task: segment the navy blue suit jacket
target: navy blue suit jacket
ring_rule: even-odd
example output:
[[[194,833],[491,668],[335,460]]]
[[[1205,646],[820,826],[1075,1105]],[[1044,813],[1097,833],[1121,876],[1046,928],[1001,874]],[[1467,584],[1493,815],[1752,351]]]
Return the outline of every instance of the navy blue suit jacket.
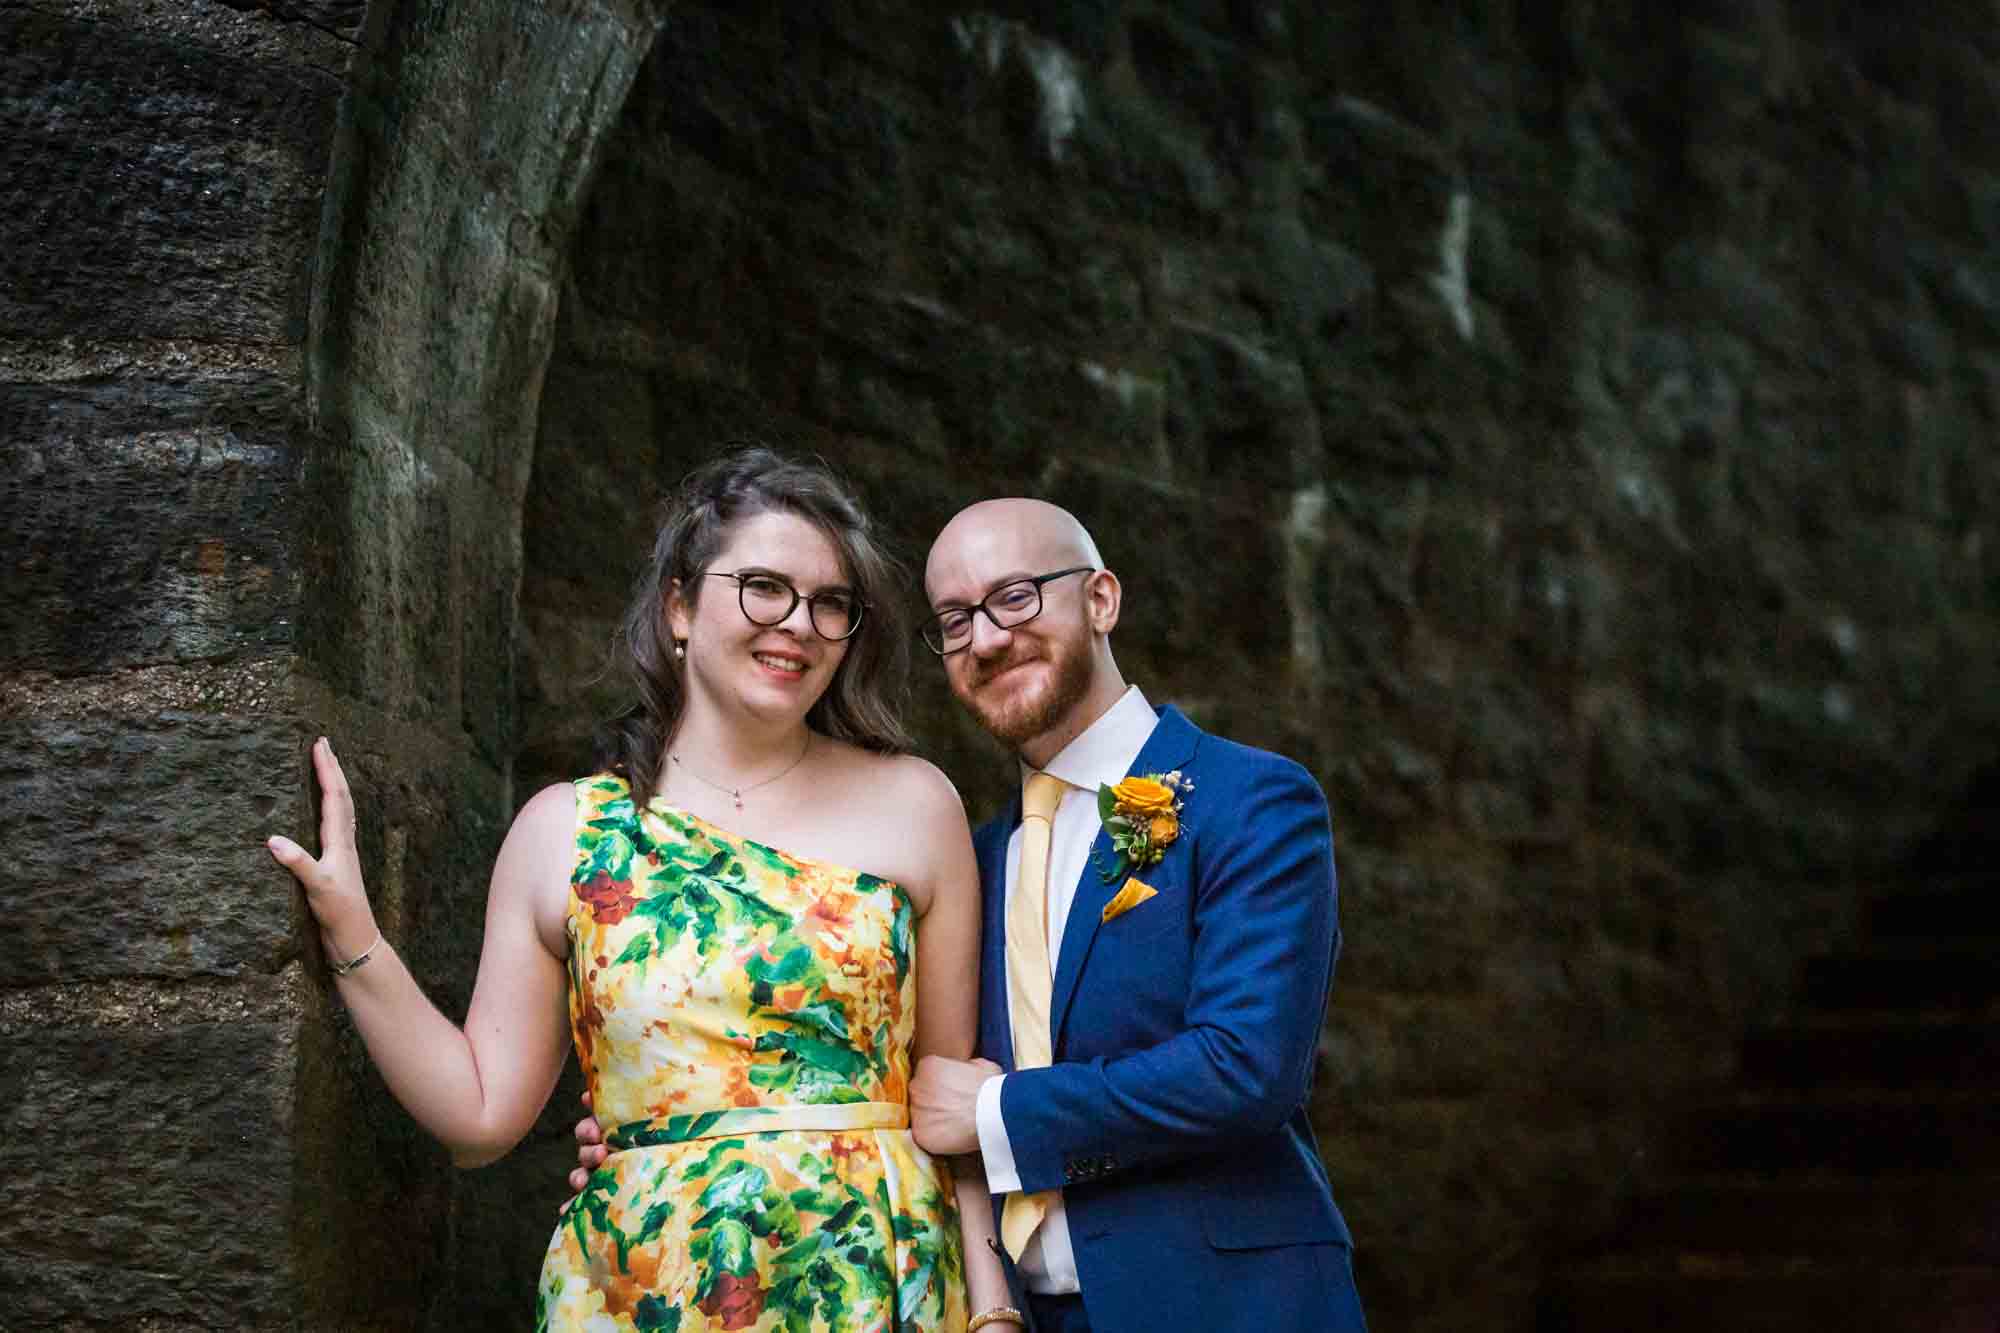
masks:
[[[1363,1327],[1349,1268],[1350,1235],[1332,1197],[1305,1110],[1338,941],[1332,838],[1324,795],[1306,770],[1287,759],[1203,733],[1176,710],[1167,707],[1130,771],[1138,775],[1178,770],[1195,784],[1185,798],[1181,832],[1159,863],[1134,872],[1158,895],[1104,923],[1100,913],[1125,882],[1100,873],[1116,859],[1108,838],[1100,832],[1078,887],[1055,968],[1051,1011],[1053,1065],[1014,1072],[1004,953],[1005,855],[1020,801],[974,834],[984,892],[980,1053],[1009,1071],[1000,1107],[1025,1190],[1062,1189],[1087,1313],[1099,1331],[1175,1327],[1267,1333],[1357,1333]]]

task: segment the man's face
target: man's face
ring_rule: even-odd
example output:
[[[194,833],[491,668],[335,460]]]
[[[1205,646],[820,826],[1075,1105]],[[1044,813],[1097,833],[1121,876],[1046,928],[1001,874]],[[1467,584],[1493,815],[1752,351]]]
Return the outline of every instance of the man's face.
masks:
[[[1041,611],[1031,620],[1005,629],[983,611],[973,612],[970,642],[942,658],[951,691],[987,732],[1014,749],[1062,727],[1069,714],[1090,692],[1094,667],[1092,636],[1084,597],[1090,574],[1086,572],[1051,580],[1040,587]],[[926,586],[933,612],[979,606],[999,588],[1078,564],[1074,552],[1045,547],[1029,526],[961,517],[939,538],[927,567]]]

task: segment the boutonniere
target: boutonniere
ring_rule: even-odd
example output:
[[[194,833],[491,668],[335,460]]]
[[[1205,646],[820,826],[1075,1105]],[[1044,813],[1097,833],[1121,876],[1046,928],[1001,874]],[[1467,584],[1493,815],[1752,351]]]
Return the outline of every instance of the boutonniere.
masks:
[[[1101,823],[1119,856],[1111,866],[1099,868],[1108,883],[1133,870],[1156,864],[1180,834],[1184,795],[1193,790],[1194,782],[1177,771],[1127,777],[1115,785],[1099,785],[1098,808]]]

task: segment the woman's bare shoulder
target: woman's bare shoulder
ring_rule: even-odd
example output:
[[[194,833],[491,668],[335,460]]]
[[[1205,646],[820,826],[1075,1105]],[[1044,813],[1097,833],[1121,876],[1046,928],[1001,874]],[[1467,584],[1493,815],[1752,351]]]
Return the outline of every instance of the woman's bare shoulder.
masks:
[[[836,771],[842,792],[855,819],[875,831],[879,860],[887,876],[899,880],[926,904],[938,866],[949,863],[969,836],[964,806],[954,786],[935,764],[912,754],[888,755],[844,746]]]
[[[543,787],[523,805],[514,820],[513,831],[528,834],[537,838],[558,834],[566,839],[575,818],[576,790],[571,782],[557,782]]]
[[[570,783],[558,783],[542,788],[519,809],[503,843],[496,869],[502,874],[524,874],[533,879],[540,879],[551,868],[565,865],[574,839],[575,793]]]
[[[964,820],[964,806],[954,785],[934,763],[914,754],[884,754],[847,746],[842,762],[848,765],[857,790],[867,793],[869,801],[919,819],[949,816]]]
[[[560,957],[560,922],[568,904],[570,863],[574,855],[576,796],[571,783],[554,783],[539,790],[517,813],[495,864],[492,892],[498,902],[529,913],[534,919],[545,946]]]

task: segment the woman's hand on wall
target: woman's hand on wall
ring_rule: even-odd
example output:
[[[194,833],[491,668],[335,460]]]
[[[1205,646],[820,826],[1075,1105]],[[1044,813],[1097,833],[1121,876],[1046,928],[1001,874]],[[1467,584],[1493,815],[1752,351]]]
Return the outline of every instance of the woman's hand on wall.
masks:
[[[267,839],[267,850],[301,883],[330,960],[337,965],[356,958],[374,945],[379,933],[364,886],[356,846],[356,816],[351,790],[329,740],[322,736],[312,747],[312,763],[320,791],[320,857],[314,858],[297,843],[279,834]]]

